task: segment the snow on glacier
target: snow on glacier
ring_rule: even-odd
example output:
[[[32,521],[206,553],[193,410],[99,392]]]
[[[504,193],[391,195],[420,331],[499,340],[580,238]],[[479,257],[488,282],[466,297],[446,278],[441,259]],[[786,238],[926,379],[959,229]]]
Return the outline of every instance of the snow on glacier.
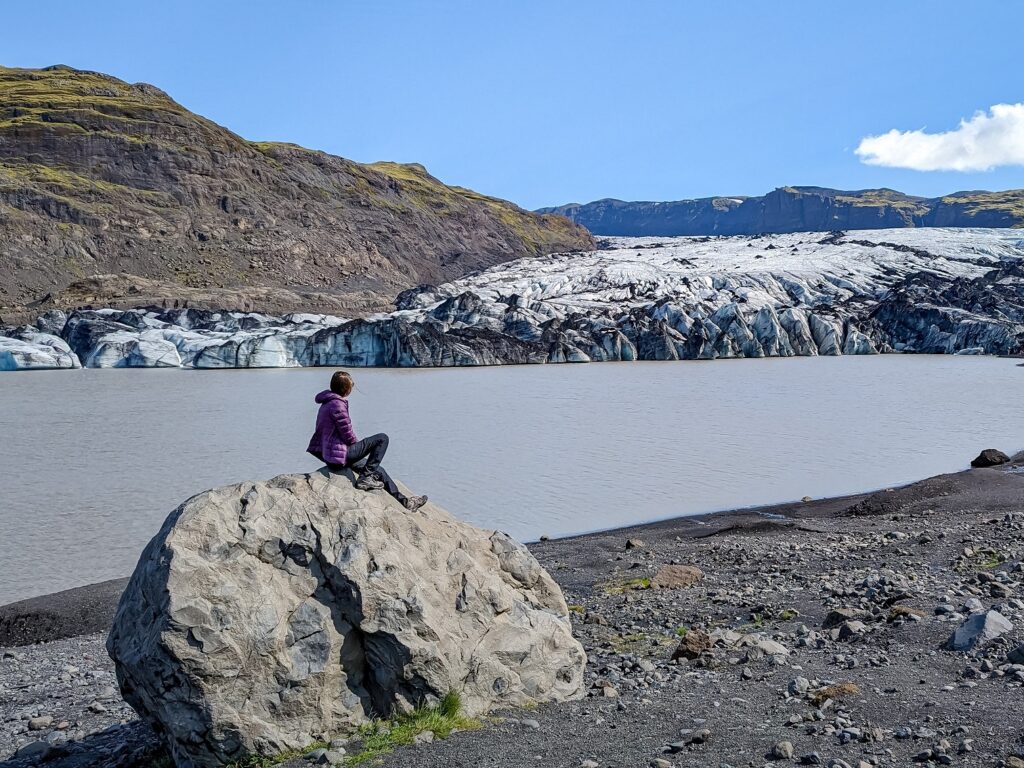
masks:
[[[608,249],[517,260],[496,266],[438,288],[437,295],[452,296],[468,290],[492,301],[514,295],[567,308],[607,307],[611,305],[635,306],[661,299],[695,305],[705,301],[716,307],[732,301],[743,301],[755,308],[768,304],[790,303],[798,296],[805,305],[859,295],[876,296],[911,272],[925,271],[948,277],[977,277],[1003,259],[1024,258],[1024,248],[1018,231],[994,229],[888,229],[859,231],[845,235],[837,244],[828,233],[800,233],[760,236],[607,238]],[[882,243],[916,251],[898,250]]]

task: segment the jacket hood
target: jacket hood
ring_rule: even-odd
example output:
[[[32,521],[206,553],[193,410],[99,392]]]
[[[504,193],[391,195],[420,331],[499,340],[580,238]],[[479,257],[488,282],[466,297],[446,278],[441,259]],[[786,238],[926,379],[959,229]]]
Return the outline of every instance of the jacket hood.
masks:
[[[322,404],[332,399],[343,400],[344,398],[336,393],[328,389],[321,392],[315,396],[315,403]]]

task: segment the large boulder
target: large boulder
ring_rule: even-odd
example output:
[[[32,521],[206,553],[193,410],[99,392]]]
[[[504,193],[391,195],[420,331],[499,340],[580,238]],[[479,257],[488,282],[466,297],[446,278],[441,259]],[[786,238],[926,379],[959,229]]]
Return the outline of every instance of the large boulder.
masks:
[[[969,651],[982,647],[996,638],[1013,630],[1013,624],[995,609],[982,612],[974,613],[959,626],[949,640],[948,645],[952,650],[961,651]]]
[[[1004,453],[996,449],[984,449],[971,463],[971,467],[982,468],[996,466],[1009,462],[1010,458]]]
[[[372,717],[432,704],[452,690],[459,693],[467,714],[478,714],[498,706],[526,706],[581,696],[586,654],[572,635],[567,606],[558,586],[525,547],[502,533],[481,530],[461,522],[432,503],[411,514],[385,493],[354,490],[351,474],[323,471],[307,475],[288,475],[211,490],[191,498],[172,513],[145,550],[123,596],[107,644],[125,700],[165,735],[176,766],[219,766],[252,755],[271,755],[349,732]]]

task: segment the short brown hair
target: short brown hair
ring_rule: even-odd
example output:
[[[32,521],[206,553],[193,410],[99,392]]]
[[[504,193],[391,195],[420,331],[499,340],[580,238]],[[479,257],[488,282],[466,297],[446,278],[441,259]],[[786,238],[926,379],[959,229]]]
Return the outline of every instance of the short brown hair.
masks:
[[[332,375],[330,386],[331,391],[346,398],[351,392],[354,386],[353,380],[350,374],[345,371],[337,371]]]

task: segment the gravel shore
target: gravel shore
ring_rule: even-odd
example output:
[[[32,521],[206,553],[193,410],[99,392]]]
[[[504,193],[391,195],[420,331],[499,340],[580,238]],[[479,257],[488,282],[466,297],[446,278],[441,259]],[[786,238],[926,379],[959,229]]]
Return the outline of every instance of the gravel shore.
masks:
[[[499,714],[479,730],[397,750],[382,760],[384,766],[576,767],[822,765],[859,767],[919,764],[1024,767],[1024,453],[1006,465],[936,477],[902,488],[855,496],[689,518],[531,545],[531,549],[561,585],[572,608],[574,631],[589,653],[587,697],[569,704]],[[42,762],[61,767],[149,765],[158,759],[158,742],[120,699],[98,625],[109,620],[119,587],[111,583],[0,608],[0,766],[14,768]]]

